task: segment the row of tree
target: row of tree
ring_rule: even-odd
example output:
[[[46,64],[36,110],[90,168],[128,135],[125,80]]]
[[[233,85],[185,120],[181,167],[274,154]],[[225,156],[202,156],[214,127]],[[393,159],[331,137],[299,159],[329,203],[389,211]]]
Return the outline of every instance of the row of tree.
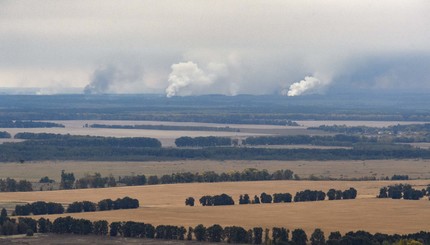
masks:
[[[229,205],[233,205],[235,204],[233,199],[232,197],[228,195],[223,193],[224,194],[212,196],[207,195],[200,198],[199,201],[202,206],[212,206]]]
[[[24,216],[32,214],[34,215],[55,214],[70,213],[89,212],[102,211],[124,209],[133,209],[139,207],[139,200],[128,197],[120,198],[115,200],[107,199],[102,200],[97,203],[91,202],[90,201],[74,202],[68,205],[67,209],[60,203],[48,202],[40,201],[34,202],[30,204],[20,205],[16,205],[15,208],[14,215],[20,216]]]
[[[104,147],[127,148],[161,148],[161,142],[157,139],[153,138],[141,137],[136,137],[118,138],[112,137],[90,136],[82,136],[74,135],[66,134],[68,135],[45,133],[35,133],[23,132],[15,135],[15,138],[20,139],[25,139],[29,140],[22,143],[29,145],[37,145],[41,144],[46,145],[55,145],[58,147]]]
[[[51,128],[55,127],[64,128],[65,126],[61,124],[49,122],[30,121],[14,120],[0,120],[0,128]]]
[[[242,181],[252,181],[275,180],[285,180],[300,179],[289,169],[275,171],[270,173],[266,170],[258,170],[254,168],[249,168],[239,172],[240,171],[235,171],[227,173],[217,173],[213,171],[208,171],[201,173],[184,172],[180,173],[167,174],[160,177],[153,175],[147,178],[144,174],[129,176],[120,176],[117,181],[112,175],[104,178],[100,173],[88,174],[81,178],[76,180],[73,173],[68,173],[63,170],[61,173],[61,180],[60,187],[63,189],[70,189],[74,188],[78,189],[85,188],[95,188],[114,187],[119,184],[123,184],[129,186],[148,185],[163,184],[205,182],[219,182]],[[49,182],[49,178],[44,180]]]
[[[318,191],[306,190],[295,193],[294,199],[290,193],[276,193],[272,195],[268,194],[264,192],[258,197],[256,194],[252,201],[248,194],[240,195],[239,200],[239,204],[244,204],[277,203],[288,203],[292,202],[319,201],[325,200],[327,195],[328,200],[355,199],[357,195],[357,191],[354,187],[344,191],[339,190],[331,189],[326,193],[322,191]],[[202,206],[235,205],[234,201],[231,196],[224,194],[218,195],[212,196],[207,195],[200,198],[199,201]],[[188,197],[185,201],[185,205],[194,206],[196,200],[192,197]]]
[[[176,139],[174,144],[178,147],[206,147],[227,146],[231,146],[233,142],[231,138],[227,137],[216,137],[212,136],[204,137],[193,137],[195,138],[184,136],[186,137],[181,137]]]
[[[376,197],[381,198],[403,199],[408,200],[418,200],[424,197],[425,196],[429,196],[430,198],[430,184],[425,190],[424,188],[420,190],[412,188],[412,186],[408,184],[397,184],[395,185],[391,185],[387,187],[382,187],[378,196]]]
[[[142,144],[138,143],[129,144],[126,140],[116,139],[111,142],[105,139],[77,139],[75,140],[31,140],[13,143],[0,144],[0,162],[12,162],[42,160],[99,160],[122,161],[176,160],[191,159],[234,160],[325,160],[361,160],[394,159],[410,159],[421,158],[426,159],[430,158],[430,150],[411,147],[410,145],[388,144],[356,144],[350,149],[302,149],[276,149],[272,148],[234,147],[175,148],[161,148],[155,139],[153,143],[149,142]]]
[[[5,131],[0,131],[0,138],[11,138],[11,137],[10,133],[9,133]]]
[[[356,143],[371,142],[376,142],[376,139],[373,139],[365,137],[354,136],[348,135],[341,134],[333,136],[321,136],[301,135],[279,136],[263,136],[249,137],[242,141],[242,144],[247,145],[314,145],[337,146],[351,146]]]
[[[275,227],[271,230],[260,227],[255,227],[248,230],[242,227],[236,226],[231,226],[223,227],[217,224],[207,227],[201,224],[187,229],[183,226],[161,225],[155,226],[146,223],[129,221],[125,222],[113,222],[110,224],[104,220],[91,222],[90,220],[82,219],[77,219],[69,216],[57,218],[52,223],[49,219],[41,218],[37,220],[31,218],[21,217],[18,220],[9,218],[5,209],[2,209],[0,217],[0,229],[1,235],[5,235],[43,233],[72,234],[83,235],[92,234],[100,236],[123,237],[130,237],[152,239],[177,240],[194,240],[198,241],[257,244],[269,244],[278,245],[283,244],[304,245],[308,244],[317,245],[370,244],[393,244],[397,242],[416,241],[418,241],[410,244],[430,244],[430,232],[422,232],[404,235],[390,235],[379,233],[373,234],[363,231],[349,232],[342,236],[341,232],[331,232],[327,238],[321,229],[315,229],[313,233],[309,237],[303,229],[295,229],[291,231],[283,227]]]
[[[5,179],[0,179],[0,192],[24,192],[33,191],[32,185],[31,182],[30,182],[26,180],[22,180],[16,181],[15,179],[11,178],[7,178]]]

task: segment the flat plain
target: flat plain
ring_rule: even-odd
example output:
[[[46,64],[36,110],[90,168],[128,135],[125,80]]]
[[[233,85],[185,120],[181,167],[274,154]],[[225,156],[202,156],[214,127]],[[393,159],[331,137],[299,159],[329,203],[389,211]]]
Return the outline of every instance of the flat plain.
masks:
[[[427,219],[430,215],[430,202],[426,200],[412,201],[402,200],[380,199],[374,198],[378,193],[380,187],[398,183],[407,183],[395,181],[260,181],[252,182],[198,183],[108,188],[16,193],[0,193],[0,203],[4,205],[15,203],[42,201],[52,201],[66,204],[76,201],[88,200],[95,202],[107,198],[115,199],[119,197],[128,196],[139,199],[141,204],[140,208],[133,210],[121,210],[101,212],[70,214],[75,217],[93,220],[124,221],[130,220],[146,222],[156,225],[163,224],[194,226],[201,223],[206,225],[219,224],[223,226],[237,225],[249,228],[259,226],[270,228],[276,226],[283,226],[290,229],[302,228],[309,232],[316,228],[320,228],[327,232],[338,230],[344,232],[363,229],[372,232],[397,233],[407,233],[430,229],[430,224]],[[191,207],[185,206],[184,199],[191,196],[197,199],[204,195],[229,194],[237,202],[240,194],[258,195],[265,191],[270,194],[288,192],[294,194],[298,191],[307,189],[327,191],[331,188],[344,190],[352,187],[356,188],[359,194],[357,200],[347,200],[292,203],[206,207],[199,206]],[[406,182],[420,189],[430,184],[429,180],[415,180]],[[52,215],[47,217],[54,219],[60,215]]]

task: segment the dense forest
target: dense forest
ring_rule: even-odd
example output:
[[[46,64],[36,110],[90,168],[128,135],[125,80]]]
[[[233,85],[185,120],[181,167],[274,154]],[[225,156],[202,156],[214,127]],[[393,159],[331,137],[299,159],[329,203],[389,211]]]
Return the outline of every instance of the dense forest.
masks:
[[[402,159],[421,158],[426,159],[430,158],[430,150],[415,148],[408,145],[362,144],[355,145],[350,149],[280,149],[237,147],[213,147],[192,149],[170,148],[160,148],[161,144],[158,140],[146,138],[113,138],[74,136],[70,136],[71,140],[48,139],[44,140],[31,140],[15,143],[5,143],[0,145],[0,162],[12,162],[36,160],[92,160],[129,161],[166,160],[197,159],[230,160],[240,159],[243,160],[360,160],[383,159]]]
[[[354,136],[340,134],[333,136],[318,136],[302,135],[280,136],[263,136],[249,137],[242,141],[242,144],[247,145],[311,145],[334,146],[351,146],[356,143],[373,143],[377,142],[377,138],[373,138]]]
[[[321,130],[329,132],[347,134],[369,134],[374,135],[383,133],[386,134],[391,134],[395,135],[402,134],[415,133],[413,134],[420,133],[430,133],[430,126],[429,122],[424,124],[413,124],[401,125],[401,124],[385,127],[379,127],[357,126],[351,126],[349,127],[345,125],[331,125],[333,126],[322,125],[318,127],[310,127],[307,129]]]
[[[40,133],[25,133],[17,133],[15,136],[16,139],[30,139],[27,141],[21,143],[28,145],[41,145],[39,144],[48,145],[62,147],[92,147],[96,146],[99,147],[115,147],[124,148],[133,147],[137,148],[139,147],[160,148],[162,143],[158,140],[153,138],[139,137],[120,138],[110,137],[88,136],[64,135],[60,134]]]
[[[0,128],[50,128],[57,127],[62,128],[66,127],[64,125],[50,122],[37,122],[33,121],[11,120],[6,121],[2,120],[0,120]]]
[[[430,100],[428,95],[422,94],[380,95],[376,96],[370,95],[340,94],[327,96],[315,95],[309,95],[294,97],[271,95],[263,95],[259,96],[251,95],[226,96],[218,95],[192,96],[167,98],[162,95],[147,95],[60,95],[42,96],[20,95],[0,95],[0,117],[4,120],[138,120],[217,123],[244,124],[263,124],[286,125],[293,120],[361,120],[384,121],[430,121]]]
[[[231,146],[233,142],[231,138],[227,137],[219,137],[210,136],[206,137],[193,137],[195,138],[189,137],[181,137],[176,139],[174,144],[178,147],[205,147],[226,146]]]

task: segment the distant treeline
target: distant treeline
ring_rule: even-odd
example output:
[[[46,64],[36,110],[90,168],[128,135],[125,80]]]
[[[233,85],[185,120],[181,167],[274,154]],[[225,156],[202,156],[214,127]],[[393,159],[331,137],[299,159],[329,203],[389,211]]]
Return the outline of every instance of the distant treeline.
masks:
[[[128,197],[120,198],[115,200],[107,199],[102,200],[97,203],[95,203],[88,201],[74,202],[68,205],[67,209],[60,203],[39,201],[28,204],[22,205],[16,205],[13,215],[21,216],[32,215],[58,214],[67,213],[93,212],[98,211],[102,211],[124,209],[134,209],[139,207],[139,200]]]
[[[0,131],[0,138],[11,138],[11,136],[8,132],[4,131]]]
[[[113,137],[87,136],[69,135],[71,134],[64,135],[60,134],[42,133],[32,133],[24,132],[22,133],[17,133],[15,136],[16,139],[27,139],[32,141],[26,141],[25,144],[30,145],[39,145],[39,144],[55,146],[60,147],[110,147],[123,148],[134,147],[139,148],[143,147],[160,148],[162,143],[157,139],[153,138],[139,137],[117,138]]]
[[[22,180],[16,181],[15,179],[11,178],[8,178],[4,179],[0,179],[0,192],[24,192],[33,191],[31,182],[30,182],[26,180]]]
[[[333,136],[318,136],[302,135],[280,136],[265,136],[249,137],[245,139],[242,143],[246,145],[291,145],[295,144],[302,145],[312,145],[335,146],[352,146],[353,144],[361,142],[362,143],[369,142],[376,143],[378,139],[374,138],[370,138],[340,134]]]
[[[231,146],[232,144],[232,139],[228,137],[219,137],[210,136],[206,137],[193,137],[195,138],[189,137],[181,137],[176,139],[174,144],[178,147],[206,147],[227,146]]]
[[[387,187],[382,187],[378,196],[376,197],[381,198],[403,199],[408,200],[418,200],[424,197],[425,196],[429,196],[430,198],[430,184],[425,190],[424,188],[420,190],[414,189],[411,185],[407,184],[397,184],[395,185],[391,185]]]
[[[117,181],[113,176],[103,177],[100,173],[88,174],[81,178],[76,180],[73,173],[67,173],[63,171],[61,174],[61,185],[62,189],[70,189],[74,188],[78,189],[87,188],[95,188],[114,187],[120,183],[129,186],[149,185],[164,184],[204,182],[210,183],[217,182],[248,181],[282,180],[300,179],[289,169],[275,171],[270,173],[266,170],[258,170],[254,168],[249,168],[240,172],[236,171],[226,173],[224,172],[219,174],[212,171],[206,171],[202,173],[182,172],[162,175],[161,177],[154,175],[147,177],[143,174],[130,176],[120,176]]]
[[[138,129],[159,130],[170,130],[191,131],[215,131],[236,132],[240,132],[240,129],[236,128],[224,127],[220,127],[198,126],[191,126],[157,125],[115,125],[95,124],[90,124],[92,125],[87,125],[87,127],[94,128],[102,128],[123,129]]]
[[[340,232],[331,232],[327,238],[322,230],[317,228],[309,237],[304,230],[299,228],[291,231],[283,227],[273,227],[272,230],[255,227],[248,230],[239,226],[231,226],[223,227],[217,224],[207,227],[201,224],[187,229],[183,226],[162,225],[154,226],[148,223],[130,221],[109,223],[103,220],[93,222],[85,219],[77,219],[70,216],[56,218],[52,223],[49,219],[41,218],[38,220],[26,217],[21,217],[17,219],[9,219],[6,209],[2,209],[0,219],[0,230],[2,235],[25,234],[32,237],[34,233],[47,233],[66,234],[87,235],[91,234],[99,236],[124,237],[130,237],[146,239],[181,240],[195,240],[199,242],[220,242],[254,244],[284,244],[305,245],[309,244],[316,245],[363,244],[374,244],[378,245],[387,244],[430,244],[430,232],[423,231],[416,233],[404,235],[390,235],[379,233],[373,234],[363,231],[349,232],[342,236]]]
[[[310,127],[307,129],[321,130],[329,132],[347,134],[377,134],[381,133],[388,134],[388,133],[396,135],[400,133],[419,133],[417,132],[426,133],[430,132],[430,123],[425,123],[423,124],[409,124],[401,125],[401,124],[384,127],[379,127],[357,126],[335,125],[330,126],[328,125],[322,125],[318,127]]]
[[[259,196],[255,195],[252,201],[248,194],[240,195],[239,200],[239,204],[257,204],[264,203],[262,204],[273,203],[291,203],[292,201],[297,202],[320,201],[325,200],[327,195],[328,200],[355,199],[357,195],[357,191],[354,187],[344,191],[339,190],[331,189],[326,193],[322,191],[312,190],[307,190],[296,192],[294,197],[289,193],[276,193],[272,195],[268,194],[264,192]],[[222,194],[213,196],[207,195],[203,196],[199,199],[199,203],[203,206],[213,206],[230,205],[234,205],[235,203],[232,197],[224,193]],[[185,201],[185,205],[194,206],[195,199],[192,197],[188,197]]]
[[[52,128],[56,127],[58,128],[62,128],[66,127],[64,125],[50,122],[37,122],[33,121],[9,120],[0,120],[0,128]]]
[[[364,160],[387,159],[404,159],[419,158],[426,159],[430,158],[430,150],[414,148],[408,145],[376,144],[356,144],[350,149],[280,149],[237,147],[212,147],[197,149],[171,148],[160,148],[160,143],[157,139],[141,138],[129,138],[121,139],[97,137],[74,136],[70,136],[71,140],[50,139],[44,140],[30,140],[22,142],[0,144],[0,162],[12,162],[36,160],[81,160],[98,161],[102,160],[117,161],[138,161],[161,160],[203,159],[222,160],[342,160]]]

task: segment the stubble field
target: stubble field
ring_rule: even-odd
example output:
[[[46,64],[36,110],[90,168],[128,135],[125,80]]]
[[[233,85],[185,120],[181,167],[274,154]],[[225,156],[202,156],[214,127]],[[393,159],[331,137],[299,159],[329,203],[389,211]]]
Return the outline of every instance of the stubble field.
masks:
[[[76,201],[88,200],[95,202],[107,198],[115,198],[127,196],[139,199],[141,207],[135,210],[121,210],[101,212],[72,214],[71,216],[93,220],[124,221],[130,220],[146,222],[154,225],[163,224],[194,226],[201,223],[206,225],[219,224],[223,226],[237,225],[249,228],[259,226],[270,228],[276,226],[282,226],[290,229],[301,228],[310,233],[316,228],[320,228],[327,232],[338,230],[342,232],[361,229],[371,232],[398,233],[406,233],[424,230],[430,230],[430,224],[427,220],[430,216],[430,202],[426,200],[415,201],[382,199],[374,198],[378,193],[380,187],[392,184],[406,182],[380,181],[363,181],[359,182],[345,181],[264,181],[257,182],[200,183],[110,188],[18,193],[0,193],[0,203],[4,204],[39,201],[37,200],[60,202],[66,204]],[[343,190],[352,187],[357,189],[359,194],[357,200],[344,200],[298,203],[222,206],[214,207],[189,207],[184,205],[185,198],[192,196],[198,200],[201,196],[225,193],[232,196],[237,203],[240,194],[258,195],[263,192],[271,193],[288,192],[294,195],[298,191],[309,189],[327,191],[331,188]],[[428,180],[407,181],[416,188],[422,188],[429,184]],[[47,216],[53,220],[57,215]]]

